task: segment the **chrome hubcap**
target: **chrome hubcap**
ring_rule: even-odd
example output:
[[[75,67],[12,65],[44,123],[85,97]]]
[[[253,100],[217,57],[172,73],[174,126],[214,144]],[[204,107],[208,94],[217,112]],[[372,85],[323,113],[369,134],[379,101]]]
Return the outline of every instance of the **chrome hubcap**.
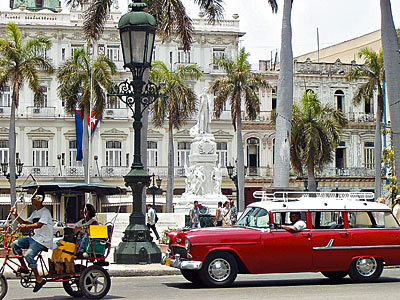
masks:
[[[377,267],[377,263],[374,257],[361,257],[363,258],[358,258],[356,264],[356,268],[359,274],[366,277],[370,276],[376,271]]]
[[[229,276],[231,272],[231,268],[229,262],[222,258],[216,258],[209,264],[208,271],[210,277],[214,280],[220,282],[226,280]]]

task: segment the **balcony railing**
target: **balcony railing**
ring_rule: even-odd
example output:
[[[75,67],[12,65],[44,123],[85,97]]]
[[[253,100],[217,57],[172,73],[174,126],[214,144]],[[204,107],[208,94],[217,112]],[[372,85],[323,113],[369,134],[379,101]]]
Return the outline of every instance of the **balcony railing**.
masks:
[[[0,106],[0,118],[3,117],[8,117],[6,118],[10,117],[11,111],[11,107],[7,106]]]
[[[105,119],[110,118],[116,119],[127,118],[131,117],[132,114],[128,108],[107,108],[104,111],[103,116]]]
[[[260,111],[255,120],[258,121],[271,122],[272,120],[272,112],[274,111]],[[242,120],[246,121],[250,121],[250,120],[245,112],[242,112]]]
[[[354,167],[350,168],[326,168],[319,174],[316,176],[323,177],[343,177],[347,176],[352,177],[374,177],[375,175],[375,171],[376,170],[363,167]]]
[[[34,118],[54,118],[55,116],[55,107],[42,107],[28,106],[27,109],[27,117]]]
[[[20,176],[26,176],[29,174],[33,174],[31,175],[36,176],[53,177],[58,175],[57,168],[54,166],[24,166],[23,169],[23,174]]]
[[[346,116],[350,122],[375,122],[376,120],[375,116],[373,113],[355,112],[348,112],[350,113],[346,113]]]

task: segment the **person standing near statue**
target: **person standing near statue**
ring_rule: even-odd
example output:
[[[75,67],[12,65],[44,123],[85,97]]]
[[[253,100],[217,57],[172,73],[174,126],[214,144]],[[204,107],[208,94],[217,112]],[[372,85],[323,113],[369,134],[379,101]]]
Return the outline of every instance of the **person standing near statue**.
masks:
[[[238,211],[233,199],[231,199],[230,202],[230,209],[231,225],[232,225],[236,224],[237,220]]]
[[[190,210],[189,215],[191,223],[191,228],[200,228],[200,210],[198,205],[198,201],[194,201],[194,205],[192,209]]]

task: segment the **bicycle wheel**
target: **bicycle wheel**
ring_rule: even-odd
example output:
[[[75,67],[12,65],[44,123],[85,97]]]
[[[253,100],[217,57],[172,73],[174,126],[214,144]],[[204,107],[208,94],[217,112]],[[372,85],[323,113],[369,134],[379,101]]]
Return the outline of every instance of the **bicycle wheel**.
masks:
[[[8,288],[8,286],[5,276],[2,274],[1,273],[0,280],[0,299],[2,299],[6,296]]]
[[[63,281],[63,287],[66,292],[71,296],[77,298],[83,297],[84,295],[80,287],[79,281],[79,277],[75,278],[68,281]],[[86,268],[85,266],[78,264],[76,264],[75,267],[75,272],[79,273],[83,272]]]
[[[111,285],[111,280],[109,275],[107,271],[103,268],[97,265],[92,265],[83,271],[79,281],[80,288],[86,298],[93,299],[100,299],[107,295],[110,289]]]

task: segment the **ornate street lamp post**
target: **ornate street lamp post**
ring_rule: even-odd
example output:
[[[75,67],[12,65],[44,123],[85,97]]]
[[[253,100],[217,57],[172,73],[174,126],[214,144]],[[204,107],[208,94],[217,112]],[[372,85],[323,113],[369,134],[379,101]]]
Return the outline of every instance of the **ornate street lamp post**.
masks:
[[[16,172],[15,177],[16,179],[20,177],[22,172],[23,166],[23,162],[22,164],[19,158],[17,158],[16,165]],[[1,170],[3,174],[7,179],[8,180],[10,180],[10,173],[8,173],[8,164],[7,162],[3,162],[2,164],[1,162]]]
[[[151,193],[153,197],[153,209],[155,209],[155,196],[158,190],[162,189],[161,188],[162,179],[158,176],[156,180],[155,178],[155,174],[153,172],[152,177],[152,187],[151,185],[148,189]]]
[[[235,186],[236,190],[236,194],[237,198],[239,197],[238,188],[237,168],[237,161],[235,161],[236,167],[230,164],[227,166],[226,166],[229,178],[232,180]],[[247,166],[244,166],[245,170],[245,176],[247,172]],[[239,199],[237,199],[237,203],[239,203]]]
[[[134,160],[129,173],[124,176],[125,185],[131,187],[133,195],[133,210],[130,216],[130,222],[124,233],[122,241],[116,249],[114,256],[116,263],[123,264],[154,263],[160,262],[161,258],[161,251],[152,240],[149,229],[145,224],[145,217],[142,211],[142,195],[144,186],[149,186],[150,180],[150,176],[144,169],[141,159],[141,143],[142,115],[145,109],[160,97],[159,88],[155,84],[150,82],[146,83],[143,79],[143,74],[145,70],[151,67],[151,62],[155,37],[156,27],[156,21],[154,17],[143,10],[147,5],[140,0],[134,0],[129,6],[132,10],[120,18],[118,26],[120,33],[124,62],[124,68],[128,68],[131,71],[133,78],[132,82],[127,80],[114,87],[114,89],[107,95],[116,97],[127,105],[133,113],[134,143]]]

